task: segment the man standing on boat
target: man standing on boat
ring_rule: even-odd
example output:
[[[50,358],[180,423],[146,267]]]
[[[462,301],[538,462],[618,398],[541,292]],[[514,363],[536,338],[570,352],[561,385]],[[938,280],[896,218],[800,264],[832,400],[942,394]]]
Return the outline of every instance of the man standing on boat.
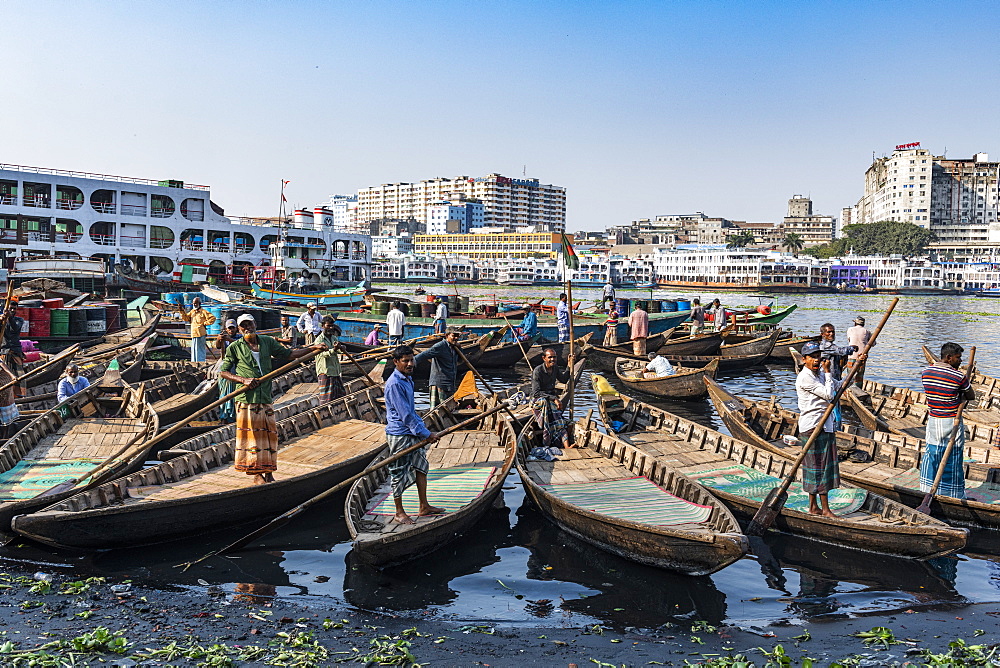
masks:
[[[13,298],[8,305],[6,327],[0,345],[0,357],[13,375],[12,379],[18,379],[24,375],[24,363],[25,357],[21,343],[20,338],[25,321],[16,312],[18,302]],[[13,387],[13,392],[15,397],[24,395],[24,385],[20,382]]]
[[[388,331],[388,343],[389,347],[401,345],[406,323],[406,317],[403,311],[401,302],[395,301],[386,318],[386,322]]]
[[[447,304],[439,297],[434,301],[437,305],[436,308],[434,324],[434,332],[438,334],[442,334],[446,332],[447,328],[447,320],[449,313]]]
[[[605,303],[610,300],[613,302],[615,298],[615,290],[613,284],[609,281],[604,285],[603,292],[603,302]]]
[[[326,350],[315,357],[316,372],[320,388],[321,402],[325,403],[346,395],[342,379],[342,371],[339,356],[341,330],[332,316],[326,315],[322,320],[322,333],[315,339],[315,344],[326,346]]]
[[[635,309],[629,316],[628,322],[630,327],[631,332],[630,337],[633,344],[633,354],[638,355],[646,355],[646,341],[649,331],[649,323],[648,314],[643,307],[643,302],[637,300]]]
[[[704,307],[701,305],[699,297],[692,300],[691,319],[691,329],[690,338],[694,338],[701,334],[704,327],[705,319],[706,316]]]
[[[963,347],[951,341],[941,347],[940,361],[926,368],[920,376],[927,399],[928,413],[926,428],[926,448],[920,464],[920,488],[922,492],[929,492],[954,429],[954,446],[945,467],[938,489],[937,494],[965,500],[964,459],[965,430],[963,420],[955,424],[959,407],[963,400],[973,400],[976,392],[971,388],[970,370],[964,375],[961,370]]]
[[[806,342],[801,351],[803,358],[803,366],[796,379],[796,389],[800,414],[798,422],[800,445],[804,445],[816,428],[820,430],[802,463],[802,486],[809,496],[809,514],[836,517],[829,507],[828,494],[830,490],[839,488],[840,482],[835,433],[835,423],[832,413],[822,425],[818,422],[840,387],[840,381],[834,377],[831,371],[833,361],[827,357],[823,357],[820,345],[815,341]]]
[[[727,311],[721,304],[720,300],[716,297],[710,306],[709,311],[713,316],[713,328],[715,331],[719,331],[725,328],[727,323]]]
[[[215,316],[201,307],[201,301],[199,297],[195,297],[192,301],[192,307],[190,311],[186,311],[178,300],[178,308],[183,320],[191,324],[191,362],[206,362],[207,348],[207,326],[213,325],[216,320]]]
[[[864,349],[871,337],[871,332],[865,328],[865,318],[860,316],[854,319],[854,325],[847,330],[846,334],[848,342],[855,349],[850,355],[847,363],[848,369],[853,368],[857,363],[858,350]],[[865,369],[860,365],[855,375],[855,383],[857,387],[861,388]]]
[[[413,350],[408,346],[400,345],[393,350],[393,360],[395,369],[386,382],[384,392],[386,411],[386,435],[390,455],[395,454],[425,439],[432,443],[437,440],[438,435],[429,431],[415,409],[412,374],[415,368]],[[396,513],[394,519],[398,524],[411,524],[415,521],[405,512],[402,501],[404,490],[415,483],[417,488],[419,505],[418,516],[441,514],[446,511],[430,505],[427,498],[427,476],[429,465],[425,448],[420,448],[388,466]]]
[[[283,314],[280,321],[281,327],[280,336],[276,338],[282,344],[292,348],[297,347],[298,343],[299,333],[297,327],[291,326],[289,316]]]
[[[558,334],[558,341],[562,343],[570,341],[570,312],[566,293],[561,293],[556,308],[556,318]]]
[[[612,306],[607,313],[607,317],[605,321],[605,334],[603,342],[604,347],[608,347],[617,345],[617,332],[619,321],[617,310]]]
[[[245,386],[246,390],[235,398],[236,418],[235,469],[253,476],[255,485],[273,482],[273,474],[277,468],[278,437],[272,402],[272,382],[259,383],[258,379],[273,370],[276,363],[283,364],[292,359],[304,356],[313,350],[325,350],[325,346],[319,345],[292,350],[284,347],[270,336],[257,334],[255,321],[251,315],[243,314],[236,320],[243,337],[227,347],[220,376],[235,383]]]
[[[307,346],[312,344],[318,334],[322,331],[321,322],[321,318],[317,310],[317,305],[314,301],[307,304],[307,311],[301,314],[297,322],[297,329],[303,336]]]
[[[429,360],[431,368],[429,384],[430,388],[430,404],[432,408],[447,400],[455,391],[457,378],[457,370],[459,359],[455,348],[458,344],[459,338],[459,330],[450,327],[445,338],[417,355],[414,361],[415,367],[425,360]]]

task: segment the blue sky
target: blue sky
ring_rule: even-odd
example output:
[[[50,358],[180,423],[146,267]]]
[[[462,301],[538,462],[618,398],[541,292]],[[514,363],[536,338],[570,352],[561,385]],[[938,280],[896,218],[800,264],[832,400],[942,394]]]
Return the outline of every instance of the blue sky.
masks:
[[[286,194],[295,206],[314,206],[330,195],[380,183],[498,172],[566,186],[568,229],[599,229],[642,217],[698,211],[737,220],[778,221],[793,194],[811,194],[818,212],[836,214],[859,199],[872,154],[885,155],[897,144],[918,141],[935,153],[958,157],[984,150],[999,159],[996,29],[1000,12],[996,2],[433,2],[67,2],[6,0],[0,30],[5,55],[0,162],[201,183],[212,186],[214,200],[234,215],[275,215],[281,178],[291,180]]]

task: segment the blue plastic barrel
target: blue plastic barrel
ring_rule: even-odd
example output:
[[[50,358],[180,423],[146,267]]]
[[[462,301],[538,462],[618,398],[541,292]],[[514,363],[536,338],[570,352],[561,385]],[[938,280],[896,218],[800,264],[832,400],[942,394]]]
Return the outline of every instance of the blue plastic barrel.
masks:
[[[223,315],[227,307],[219,306],[210,306],[205,309],[215,317],[215,324],[207,326],[206,330],[208,335],[215,335],[219,334],[224,323]]]
[[[686,299],[680,299],[676,300],[676,306],[677,306],[676,310],[683,311],[691,309],[691,301]]]
[[[630,304],[630,300],[626,298],[618,298],[616,301],[617,304],[616,309],[620,317],[628,315],[631,311]]]
[[[674,300],[665,300],[661,302],[661,312],[675,312],[679,310],[679,303]]]

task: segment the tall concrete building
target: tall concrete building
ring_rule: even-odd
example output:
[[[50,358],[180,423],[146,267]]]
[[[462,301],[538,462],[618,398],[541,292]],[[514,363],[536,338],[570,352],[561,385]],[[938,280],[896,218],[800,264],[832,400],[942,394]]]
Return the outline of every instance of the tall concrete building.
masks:
[[[810,198],[795,194],[788,202],[787,216],[783,218],[782,231],[782,237],[787,234],[794,233],[800,236],[805,246],[812,246],[830,242],[834,239],[836,219],[832,216],[813,213],[813,205]]]
[[[358,218],[362,221],[373,221],[385,219],[414,219],[426,226],[428,207],[438,202],[461,198],[480,201],[483,206],[484,225],[514,228],[543,226],[553,232],[565,232],[566,192],[564,187],[540,183],[538,179],[515,179],[494,173],[484,177],[459,176],[452,178],[433,178],[414,183],[391,183],[358,190]]]
[[[467,233],[472,229],[484,226],[484,207],[482,202],[475,200],[456,199],[455,200],[438,202],[433,204],[428,208],[426,216],[427,222],[426,230],[427,234]]]
[[[990,161],[987,153],[976,153],[971,158],[958,160],[932,155],[930,151],[916,143],[897,146],[890,156],[875,159],[865,174],[865,192],[855,208],[855,223],[869,223],[885,220],[910,222],[930,230],[939,237],[934,247],[954,250],[967,249],[986,245],[993,247],[1000,243],[1000,214],[998,195],[998,177],[1000,173],[1000,163]]]

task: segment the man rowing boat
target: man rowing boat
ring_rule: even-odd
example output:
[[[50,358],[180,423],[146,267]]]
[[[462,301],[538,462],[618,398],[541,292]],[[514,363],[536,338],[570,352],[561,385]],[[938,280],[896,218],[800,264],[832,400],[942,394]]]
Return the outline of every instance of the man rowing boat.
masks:
[[[928,404],[928,415],[926,427],[926,447],[920,468],[920,488],[922,492],[929,492],[932,486],[945,451],[951,438],[952,431],[955,430],[954,445],[945,467],[937,492],[942,495],[960,499],[966,499],[964,473],[964,454],[965,432],[963,421],[955,422],[962,399],[971,400],[976,397],[970,381],[971,368],[966,375],[960,372],[963,348],[958,344],[949,342],[942,345],[940,361],[928,367],[922,372],[921,377]]]

